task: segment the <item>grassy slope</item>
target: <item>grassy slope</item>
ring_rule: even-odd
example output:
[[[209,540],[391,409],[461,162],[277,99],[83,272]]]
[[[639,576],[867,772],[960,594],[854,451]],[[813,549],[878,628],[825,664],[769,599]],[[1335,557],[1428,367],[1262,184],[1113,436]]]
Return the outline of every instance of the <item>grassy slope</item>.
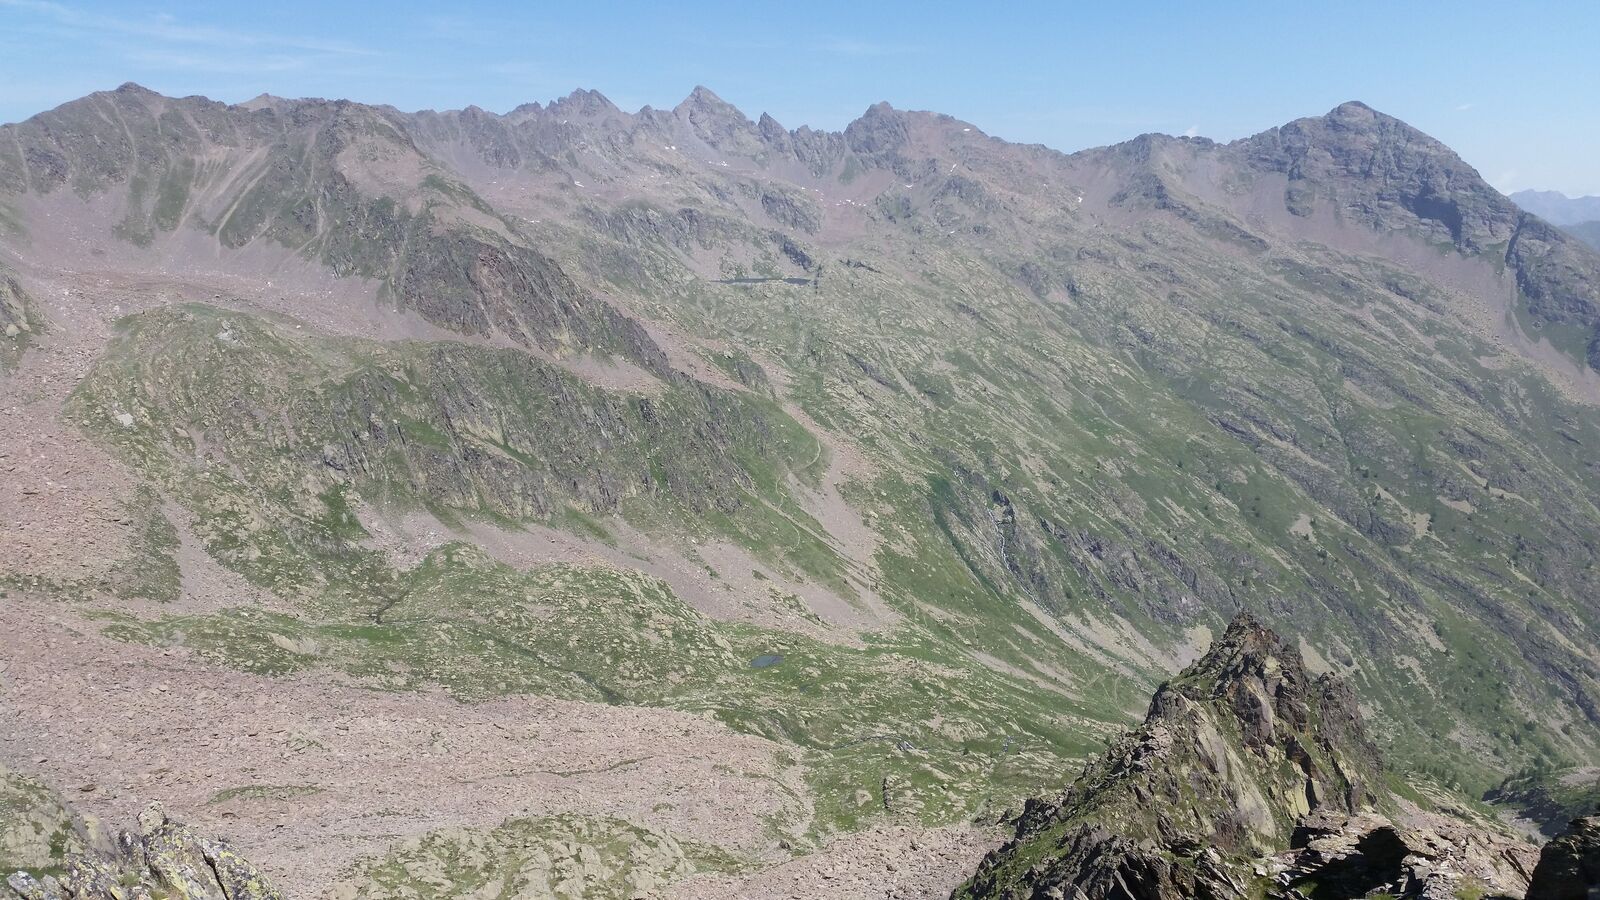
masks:
[[[1053,779],[1128,711],[1098,695],[1076,703],[996,673],[968,656],[966,630],[936,623],[911,625],[851,650],[788,634],[713,622],[689,609],[662,584],[639,574],[557,566],[520,573],[463,544],[440,549],[412,569],[398,570],[373,548],[349,504],[356,496],[391,507],[423,506],[446,520],[481,517],[507,527],[530,521],[599,531],[606,515],[734,540],[794,575],[847,586],[817,524],[785,530],[782,523],[810,522],[781,486],[816,460],[815,443],[767,399],[676,382],[650,399],[602,391],[522,354],[454,344],[385,347],[297,335],[296,329],[206,307],[179,307],[134,317],[74,398],[71,413],[198,514],[200,537],[218,560],[301,605],[293,617],[242,609],[210,616],[141,621],[107,611],[105,629],[124,640],[186,644],[223,663],[273,675],[322,666],[342,669],[393,691],[439,684],[467,700],[520,692],[710,712],[734,728],[788,742],[809,772],[818,802],[813,821],[773,825],[806,841],[886,816],[933,823],[997,813]],[[970,571],[918,539],[887,559],[900,604],[922,583],[976,590]],[[1105,679],[1108,671],[1090,658],[1059,657],[1084,679]],[[750,661],[767,653],[784,657],[779,665],[756,670]],[[115,417],[130,409],[136,423],[125,427]]]
[[[1007,276],[1023,262],[993,244],[982,257],[916,230],[876,232],[848,252],[879,271],[830,265],[818,288],[654,288],[652,311],[679,317],[687,330],[730,340],[775,360],[794,374],[792,395],[815,420],[858,438],[889,465],[878,504],[863,496],[881,526],[927,535],[930,518],[980,583],[979,590],[906,582],[919,600],[994,622],[1025,596],[1076,621],[1115,613],[1158,640],[1172,641],[1191,623],[1216,624],[1236,603],[1254,608],[1301,635],[1390,717],[1382,736],[1401,765],[1479,793],[1507,770],[1534,759],[1585,759],[1595,748],[1595,723],[1571,704],[1573,692],[1595,696],[1593,652],[1567,634],[1594,635],[1598,623],[1581,598],[1595,591],[1596,474],[1585,451],[1600,439],[1592,419],[1528,368],[1493,359],[1495,350],[1463,326],[1428,283],[1381,261],[1310,247],[1241,258],[1157,217],[1135,236],[1066,234],[1081,246],[1056,275],[1079,285],[1073,294],[1041,301]],[[564,236],[600,277],[631,285],[672,285],[670,255],[651,245],[618,247],[582,233]],[[1006,627],[970,628],[975,645],[1004,659],[1023,657]],[[909,258],[916,274],[893,274]]]

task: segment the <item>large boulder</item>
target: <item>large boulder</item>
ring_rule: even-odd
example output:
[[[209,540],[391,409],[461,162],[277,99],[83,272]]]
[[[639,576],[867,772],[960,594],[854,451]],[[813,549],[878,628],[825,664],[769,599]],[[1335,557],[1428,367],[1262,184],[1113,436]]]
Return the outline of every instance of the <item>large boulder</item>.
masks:
[[[1405,898],[1450,900],[1467,895],[1517,895],[1526,884],[1536,856],[1534,848],[1513,838],[1474,827],[1446,816],[1413,813],[1403,825],[1376,813],[1347,814],[1321,809],[1303,818],[1295,833],[1290,850],[1267,862],[1267,870],[1274,873],[1275,887],[1266,896],[1294,897],[1298,894],[1345,897],[1387,896]]]
[[[1574,820],[1565,833],[1547,844],[1534,871],[1527,894],[1528,900],[1592,900],[1600,895],[1600,816],[1590,816]]]

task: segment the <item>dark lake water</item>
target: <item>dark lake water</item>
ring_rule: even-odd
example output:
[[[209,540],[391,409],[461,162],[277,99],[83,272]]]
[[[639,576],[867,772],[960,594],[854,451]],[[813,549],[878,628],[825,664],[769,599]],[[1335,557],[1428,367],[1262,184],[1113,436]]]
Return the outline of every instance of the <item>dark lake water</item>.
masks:
[[[755,657],[750,663],[751,667],[758,669],[768,668],[776,665],[782,662],[784,658],[782,655],[774,654],[766,654]]]

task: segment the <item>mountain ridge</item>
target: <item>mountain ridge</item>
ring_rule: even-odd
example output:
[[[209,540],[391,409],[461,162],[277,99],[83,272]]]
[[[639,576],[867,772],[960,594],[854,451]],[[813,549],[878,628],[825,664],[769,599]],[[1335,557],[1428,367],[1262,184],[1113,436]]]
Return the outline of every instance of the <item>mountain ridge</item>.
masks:
[[[116,785],[82,798],[97,814],[131,816],[133,799],[157,799],[209,832],[239,814],[250,857],[282,885],[306,839],[336,847],[304,877],[314,887],[444,864],[479,839],[518,866],[518,834],[667,847],[658,871],[747,897],[770,867],[794,867],[826,896],[824,870],[892,832],[961,849],[929,867],[949,890],[987,854],[985,824],[1060,783],[1145,711],[1151,690],[1198,657],[1241,607],[1293,635],[1298,666],[1348,683],[1394,776],[1465,804],[1512,777],[1580,767],[1600,745],[1597,497],[1594,254],[1510,203],[1444,145],[1358,102],[1229,143],[1152,134],[1074,154],[1008,143],[958,119],[875,104],[837,133],[753,119],[701,88],[673,109],[625,113],[594,91],[512,109],[408,113],[343,101],[262,99],[230,106],[125,87],[0,128],[0,261],[16,272],[5,302],[10,429],[1,438],[0,518],[28,526],[0,533],[0,623],[16,634],[80,633],[45,659],[18,643],[17,691],[58,692],[115,654],[141,689],[119,700],[162,727],[124,739],[152,753],[104,759],[78,719],[0,735],[0,751],[52,783]],[[582,757],[588,721],[686,737],[668,754],[613,757],[581,803],[532,763],[507,771],[449,737],[465,729],[504,757],[517,703],[572,703],[540,727],[563,752]],[[169,747],[184,714],[160,699],[198,679],[265,699],[292,688],[300,701],[249,727],[290,740],[238,741],[227,755]],[[370,745],[373,760],[410,772],[417,816],[352,770],[349,710],[374,689],[416,718]],[[272,830],[258,817],[280,798],[311,798],[306,822]],[[246,766],[280,782],[213,804]],[[161,756],[194,759],[194,773],[141,779]],[[408,843],[380,846],[364,828],[371,810]],[[114,720],[123,708],[93,693],[82,721]],[[283,760],[316,760],[302,786]],[[886,870],[858,884],[905,884]],[[530,813],[521,796],[559,798]]]
[[[1555,225],[1563,227],[1600,220],[1600,197],[1594,196],[1570,197],[1558,191],[1521,190],[1509,195],[1513,201],[1546,219]]]

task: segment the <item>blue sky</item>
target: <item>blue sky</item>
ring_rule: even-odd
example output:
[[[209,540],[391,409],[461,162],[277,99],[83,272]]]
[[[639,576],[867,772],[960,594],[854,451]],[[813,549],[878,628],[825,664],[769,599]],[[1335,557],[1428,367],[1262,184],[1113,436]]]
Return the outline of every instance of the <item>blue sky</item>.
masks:
[[[952,5],[886,2],[510,3],[168,2],[0,0],[0,121],[15,121],[86,93],[133,80],[166,94],[202,94],[235,103],[258,94],[341,97],[414,109],[477,105],[497,111],[590,86],[627,109],[673,106],[697,84],[705,84],[753,117],[766,110],[787,126],[841,127],[875,101],[954,114],[996,135],[1070,151],[1156,131],[1233,139],[1357,98],[1408,121],[1454,147],[1502,190],[1537,187],[1600,195],[1600,2],[1532,2],[1150,3],[1136,5],[1074,2]]]

